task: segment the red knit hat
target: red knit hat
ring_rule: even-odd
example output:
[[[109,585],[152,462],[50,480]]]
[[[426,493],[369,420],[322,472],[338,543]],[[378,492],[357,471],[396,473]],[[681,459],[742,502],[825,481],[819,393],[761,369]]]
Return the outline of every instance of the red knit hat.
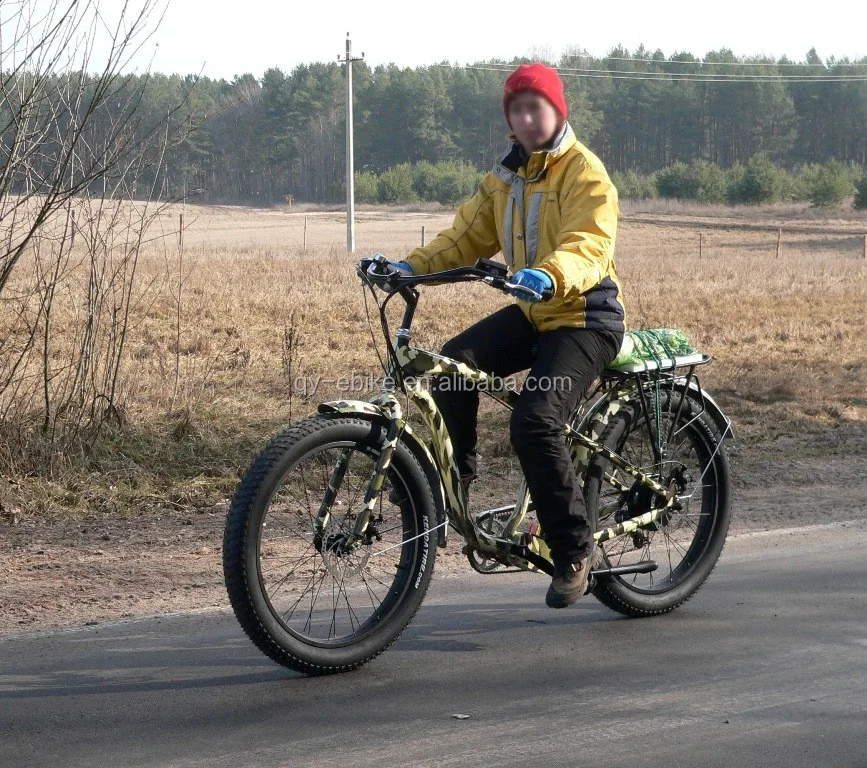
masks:
[[[512,98],[520,91],[528,89],[537,92],[546,98],[558,111],[564,120],[567,116],[568,110],[564,94],[564,85],[556,70],[541,63],[521,64],[505,81],[503,93],[503,107],[507,122],[509,104]]]

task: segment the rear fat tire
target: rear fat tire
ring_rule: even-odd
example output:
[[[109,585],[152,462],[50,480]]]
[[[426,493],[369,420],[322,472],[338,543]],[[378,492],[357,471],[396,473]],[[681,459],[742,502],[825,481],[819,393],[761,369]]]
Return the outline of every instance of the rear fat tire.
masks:
[[[704,583],[715,567],[724,546],[730,519],[731,472],[727,452],[724,443],[716,453],[704,479],[714,478],[714,516],[703,551],[685,578],[666,591],[654,595],[633,590],[623,577],[600,577],[591,592],[606,606],[629,617],[643,617],[667,613],[685,603]],[[598,441],[614,452],[619,452],[631,429],[647,430],[643,423],[636,423],[642,416],[639,402],[631,402],[614,415]],[[692,400],[687,398],[678,424],[684,424],[694,418],[687,430],[694,430],[702,448],[700,454],[705,462],[714,452],[722,440],[719,432],[707,413],[696,416],[701,407]],[[598,513],[603,470],[608,463],[597,455],[590,464],[585,483],[585,498],[589,520],[595,531],[599,529]],[[661,410],[673,413],[677,412],[682,394],[661,393]],[[608,567],[607,556],[599,567]],[[710,502],[703,500],[702,511]]]

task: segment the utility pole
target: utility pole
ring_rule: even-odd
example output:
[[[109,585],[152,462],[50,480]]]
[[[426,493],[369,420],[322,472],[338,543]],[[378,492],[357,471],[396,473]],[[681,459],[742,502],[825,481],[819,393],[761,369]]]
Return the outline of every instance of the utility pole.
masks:
[[[347,32],[345,60],[337,56],[338,60],[346,63],[346,182],[347,204],[347,250],[351,253],[355,251],[355,228],[354,171],[353,129],[353,108],[352,62],[363,60],[364,56],[363,51],[360,58],[352,59],[350,34]]]

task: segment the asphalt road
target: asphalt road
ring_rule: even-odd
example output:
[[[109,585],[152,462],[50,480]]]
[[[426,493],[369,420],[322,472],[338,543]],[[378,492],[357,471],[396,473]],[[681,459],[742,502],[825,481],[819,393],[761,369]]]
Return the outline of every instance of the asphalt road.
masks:
[[[396,645],[360,671],[340,676],[307,679],[272,664],[250,645],[226,610],[0,638],[0,766],[259,766],[346,765],[525,766],[543,764],[613,768],[760,766],[764,768],[867,768],[867,525],[863,522],[732,538],[712,578],[688,604],[669,616],[637,620],[622,619],[591,598],[556,613],[543,605],[545,579],[532,574],[436,579],[417,618]]]

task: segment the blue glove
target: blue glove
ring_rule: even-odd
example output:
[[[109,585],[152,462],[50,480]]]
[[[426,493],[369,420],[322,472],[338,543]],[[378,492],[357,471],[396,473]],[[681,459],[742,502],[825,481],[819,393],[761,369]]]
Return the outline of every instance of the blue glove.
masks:
[[[522,269],[513,276],[510,281],[513,287],[507,289],[508,293],[520,299],[528,301],[532,303],[541,300],[545,292],[553,290],[554,283],[551,277],[545,271],[534,269]],[[529,289],[539,295],[538,297],[534,296],[527,291],[521,290],[515,287],[520,286]]]

